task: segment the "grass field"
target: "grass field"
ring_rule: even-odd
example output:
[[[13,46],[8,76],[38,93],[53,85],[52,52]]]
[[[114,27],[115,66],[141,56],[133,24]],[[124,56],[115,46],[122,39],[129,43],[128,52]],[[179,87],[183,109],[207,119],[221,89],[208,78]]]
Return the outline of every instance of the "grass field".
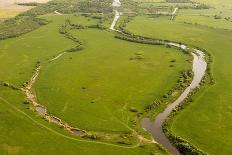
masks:
[[[183,42],[187,44],[194,45],[205,49],[211,53],[213,57],[212,72],[216,83],[212,86],[207,86],[198,93],[194,98],[193,103],[177,115],[172,125],[172,131],[179,136],[183,137],[202,150],[211,154],[231,154],[232,150],[230,146],[232,145],[231,137],[232,133],[231,119],[232,115],[231,110],[231,102],[232,98],[231,93],[232,89],[231,80],[231,52],[232,44],[231,46],[232,36],[232,32],[227,30],[209,28],[204,26],[187,24],[171,21],[166,17],[153,18],[143,17],[136,17],[127,25],[127,29],[137,34],[157,38],[168,39],[170,40]]]
[[[53,4],[49,4],[52,8],[40,7],[35,13],[44,14],[44,9],[50,13],[38,17],[48,21],[48,25],[40,24],[39,28],[15,38],[0,40],[0,154],[47,154],[116,155],[142,155],[169,154],[156,143],[151,143],[151,137],[140,126],[141,115],[146,117],[145,107],[158,99],[164,98],[165,94],[175,86],[180,77],[182,71],[191,69],[190,61],[192,57],[174,48],[170,48],[160,45],[152,45],[136,43],[114,38],[116,32],[112,32],[108,28],[112,21],[108,6],[109,1],[103,1],[99,6],[94,4],[90,7],[85,3],[81,3],[84,11],[104,11],[103,15],[106,19],[102,24],[108,27],[104,30],[96,28],[71,29],[67,32],[83,43],[84,49],[73,52],[67,52],[53,62],[49,61],[60,53],[75,47],[77,43],[61,34],[59,30],[68,18],[72,23],[86,26],[99,24],[100,19],[94,15],[87,17],[69,14],[55,15],[53,10],[57,8],[63,13],[68,11],[66,7],[73,8],[62,0],[58,0]],[[179,9],[175,20],[171,21],[169,16],[153,16],[137,15],[126,25],[126,29],[135,34],[149,37],[175,41],[199,47],[205,49],[212,55],[213,61],[211,65],[213,77],[215,81],[214,85],[205,84],[198,93],[193,96],[193,102],[183,110],[178,113],[171,123],[171,132],[187,140],[192,144],[211,155],[227,155],[232,154],[232,127],[231,123],[232,113],[232,106],[230,102],[232,98],[231,70],[232,28],[231,15],[232,3],[228,0],[201,0],[200,3],[209,5],[211,9]],[[49,114],[59,117],[70,125],[84,130],[94,137],[79,137],[71,134],[57,125],[50,123],[33,111],[33,107],[25,101],[25,95],[19,90],[14,90],[7,85],[14,86],[19,88],[33,76],[37,62],[40,62],[41,68],[38,78],[33,86],[33,90],[39,103],[47,108]],[[191,3],[166,3],[162,0],[136,0],[145,12],[157,12],[156,8],[149,11],[149,7],[168,6],[167,10],[171,13],[176,5],[191,5]],[[18,12],[5,12],[0,10],[0,19],[14,17]],[[136,7],[130,0],[123,10],[132,10],[136,8],[125,8],[129,6]],[[35,18],[29,13],[23,15],[36,23]],[[165,105],[163,102],[160,107],[154,110],[156,115]],[[3,25],[1,34],[5,34],[8,25]],[[126,16],[120,16],[119,23],[126,19]],[[75,1],[70,1],[75,7],[80,4]],[[20,24],[20,19],[11,21],[16,23]],[[72,13],[79,9],[72,9]]]
[[[87,155],[92,154],[101,155],[102,153],[107,154],[120,154],[125,155],[129,154],[136,155],[143,155],[150,154],[151,150],[156,150],[160,152],[163,152],[154,146],[145,146],[145,148],[138,147],[132,148],[120,147],[112,145],[99,144],[92,142],[85,142],[72,136],[65,133],[63,129],[61,129],[56,126],[46,122],[41,117],[36,115],[32,110],[28,109],[28,105],[22,104],[24,100],[24,96],[20,93],[4,87],[0,86],[0,117],[5,119],[1,119],[0,124],[0,154],[48,154],[46,155],[55,154],[71,154],[69,155],[80,154]],[[4,96],[4,98],[1,97]]]
[[[132,107],[137,108],[140,112],[148,104],[165,93],[174,86],[179,77],[181,71],[190,68],[190,64],[186,61],[190,57],[178,50],[161,46],[155,46],[132,43],[115,39],[113,33],[96,29],[76,30],[70,32],[85,43],[85,49],[81,51],[72,53],[68,53],[59,59],[51,63],[47,63],[49,59],[61,52],[74,46],[74,43],[63,36],[59,34],[59,27],[63,24],[65,19],[69,19],[73,22],[85,25],[95,24],[97,20],[69,15],[60,16],[54,15],[47,15],[42,17],[50,21],[48,25],[42,27],[34,31],[13,39],[2,40],[0,44],[0,63],[1,71],[0,80],[14,85],[19,87],[31,77],[34,68],[37,61],[41,61],[43,66],[39,80],[36,84],[34,89],[41,104],[47,106],[49,112],[60,117],[69,123],[80,128],[91,131],[101,131],[107,133],[121,133],[128,132],[128,127],[131,127],[130,119],[135,115],[128,110]],[[100,144],[79,139],[70,135],[62,129],[55,125],[48,123],[31,110],[29,105],[23,104],[25,97],[18,91],[1,86],[0,93],[1,113],[0,130],[1,134],[0,149],[0,153],[5,154],[15,153],[22,154],[51,154],[55,153],[68,154],[100,154],[104,153],[109,154],[149,154],[154,151],[165,155],[164,150],[160,150],[155,144],[148,144],[142,147],[135,146],[131,148],[124,147],[117,144]],[[170,67],[172,59],[176,59],[174,67]],[[142,60],[136,58],[137,55],[142,55]],[[62,146],[57,149],[53,146]]]
[[[115,39],[112,33],[102,31],[94,29],[88,30],[73,30],[72,33],[86,43],[86,48],[82,51],[66,55],[58,61],[48,65],[42,69],[42,72],[39,80],[35,87],[36,93],[40,102],[47,106],[50,112],[81,128],[94,131],[117,132],[128,131],[127,126],[130,126],[130,122],[131,118],[134,114],[129,111],[132,106],[142,112],[145,106],[149,104],[157,98],[159,98],[175,85],[181,70],[190,68],[190,64],[185,61],[189,58],[179,51],[174,49],[170,49],[160,46],[153,46],[131,43]],[[144,60],[130,60],[130,58],[136,57],[136,53],[142,53]],[[174,68],[170,67],[170,61],[174,58],[177,60]]]

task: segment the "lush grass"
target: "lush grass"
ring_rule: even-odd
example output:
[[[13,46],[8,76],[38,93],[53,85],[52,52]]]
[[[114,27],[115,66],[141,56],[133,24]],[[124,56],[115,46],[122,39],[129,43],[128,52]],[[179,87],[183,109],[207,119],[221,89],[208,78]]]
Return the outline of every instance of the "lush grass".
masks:
[[[92,131],[119,132],[124,132],[128,131],[127,126],[130,126],[132,117],[134,114],[129,111],[131,107],[135,107],[138,111],[142,112],[145,106],[149,104],[156,99],[161,97],[176,84],[180,71],[190,68],[190,64],[186,61],[190,57],[175,49],[170,49],[160,46],[137,44],[115,39],[112,33],[95,29],[90,29],[86,30],[74,30],[71,32],[85,43],[85,49],[79,52],[73,53],[68,53],[57,61],[45,65],[42,70],[40,78],[36,84],[35,88],[39,101],[48,108],[51,113],[80,128]],[[136,57],[136,53],[142,53],[143,59],[129,60]],[[175,67],[169,67],[172,59],[176,59]]]
[[[42,16],[51,22],[34,31],[13,39],[2,40],[0,43],[0,65],[1,69],[0,76],[0,81],[5,81],[15,85],[20,86],[32,76],[32,72],[37,61],[42,61],[42,70],[38,83],[36,83],[35,90],[41,103],[48,107],[48,111],[79,127],[93,131],[122,132],[128,131],[129,121],[133,114],[129,111],[130,107],[135,107],[139,110],[143,109],[145,105],[160,97],[167,91],[175,85],[181,70],[189,68],[190,64],[184,60],[189,59],[189,57],[178,50],[166,48],[162,46],[156,46],[137,44],[115,39],[111,32],[101,31],[97,29],[81,30],[72,30],[72,34],[81,39],[85,44],[86,48],[82,51],[74,53],[68,53],[59,59],[49,64],[48,60],[60,52],[70,48],[75,45],[72,41],[59,34],[58,28],[63,24],[65,19],[70,19],[76,23],[87,25],[95,24],[96,20],[73,16],[62,16],[52,15],[53,16]],[[101,144],[79,141],[74,137],[55,125],[49,124],[38,116],[29,107],[31,106],[23,104],[25,97],[19,92],[0,86],[0,116],[2,121],[0,121],[0,154],[16,153],[21,154],[150,154],[152,150],[164,154],[166,154],[154,144],[146,145],[143,147],[127,148],[113,145]],[[136,53],[142,54],[145,58],[141,60],[128,60],[133,57],[136,57]],[[171,59],[176,59],[175,67],[169,67]],[[86,86],[86,90],[81,88]]]
[[[212,17],[202,16],[178,16],[174,19],[178,22],[186,22],[190,24],[197,24],[207,26],[214,28],[228,29],[231,30],[232,28],[232,22],[230,20],[228,21],[224,19],[215,19],[215,18],[211,16]]]
[[[0,66],[1,70],[0,75],[0,81],[6,81],[19,86],[24,82],[28,80],[32,74],[33,69],[37,61],[43,61],[61,52],[74,46],[75,44],[61,35],[59,33],[59,27],[63,24],[65,19],[70,18],[67,16],[54,16],[54,21],[47,25],[42,27],[41,28],[17,38],[10,39],[1,41],[0,52],[0,59],[1,57]],[[72,17],[76,20],[75,16],[69,16]],[[84,19],[80,18],[80,21]]]
[[[168,20],[165,17],[157,18],[137,17],[130,23],[129,23],[127,28],[134,33],[147,36],[178,41],[197,46],[205,49],[211,53],[213,57],[212,72],[216,83],[212,86],[208,86],[198,93],[198,95],[194,97],[194,102],[179,114],[174,120],[172,127],[172,132],[186,139],[201,149],[211,154],[232,154],[231,144],[232,145],[232,130],[231,122],[232,114],[231,110],[232,90],[231,79],[232,75],[230,70],[232,65],[230,59],[232,55],[231,51],[232,45],[232,32],[230,31],[209,28],[202,26],[186,24]]]
[[[149,155],[152,150],[156,150],[161,153],[163,152],[154,145],[148,145],[143,147],[128,148],[120,147],[112,145],[98,144],[93,142],[89,142],[79,141],[81,139],[77,139],[66,133],[65,133],[63,129],[57,128],[57,126],[50,124],[43,120],[41,117],[36,115],[32,110],[28,109],[28,105],[23,104],[24,96],[20,92],[14,91],[4,87],[0,86],[0,115],[1,119],[0,124],[0,154],[20,154],[24,155],[31,154],[43,154],[47,155],[54,154],[68,154],[72,155],[79,154],[87,155],[116,154],[129,155],[127,154],[136,155]]]

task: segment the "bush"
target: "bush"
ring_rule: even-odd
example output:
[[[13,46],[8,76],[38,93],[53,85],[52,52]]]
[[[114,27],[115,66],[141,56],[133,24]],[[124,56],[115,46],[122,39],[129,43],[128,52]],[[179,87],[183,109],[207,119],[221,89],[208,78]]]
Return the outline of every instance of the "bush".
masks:
[[[138,112],[138,111],[135,107],[131,107],[130,110],[132,112]]]
[[[11,85],[9,83],[5,82],[4,81],[3,86],[9,87]]]
[[[30,104],[30,102],[29,101],[25,101],[22,103],[26,104]]]
[[[174,59],[169,62],[173,62],[172,63],[176,62],[176,59]]]

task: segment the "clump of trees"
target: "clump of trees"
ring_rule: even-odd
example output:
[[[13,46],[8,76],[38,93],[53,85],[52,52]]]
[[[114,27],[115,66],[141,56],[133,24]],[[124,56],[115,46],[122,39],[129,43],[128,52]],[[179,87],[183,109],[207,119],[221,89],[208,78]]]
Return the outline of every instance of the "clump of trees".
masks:
[[[30,6],[39,6],[40,4],[41,3],[33,2],[30,2],[26,3],[17,3],[17,5]]]
[[[6,20],[1,23],[0,24],[0,40],[6,39],[9,38],[17,37],[21,35],[22,34],[29,32],[38,28],[41,26],[45,25],[49,22],[48,21],[41,19],[33,17],[21,16],[15,16],[17,17]]]
[[[79,39],[75,37],[70,33],[69,34],[69,30],[74,29],[82,29],[86,28],[86,27],[79,24],[75,24],[71,23],[72,22],[68,19],[66,20],[65,21],[65,22],[59,29],[60,34],[64,35],[67,38],[71,40],[76,43],[78,44],[74,47],[67,50],[65,51],[68,52],[73,52],[80,51],[80,50],[84,49],[84,45],[83,45],[82,41],[79,40]]]
[[[190,0],[166,0],[166,2],[171,3],[188,3],[192,1]]]
[[[221,19],[223,18],[219,15],[214,15],[214,19]]]
[[[159,100],[157,100],[152,103],[148,105],[144,108],[145,112],[153,111],[155,109],[159,107],[162,102]]]

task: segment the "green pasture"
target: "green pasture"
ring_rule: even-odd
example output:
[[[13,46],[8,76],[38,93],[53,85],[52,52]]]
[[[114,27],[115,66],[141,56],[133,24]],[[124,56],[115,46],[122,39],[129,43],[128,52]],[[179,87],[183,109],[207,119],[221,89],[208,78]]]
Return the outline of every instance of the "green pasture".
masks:
[[[93,141],[87,141],[79,139],[78,138],[68,134],[62,129],[59,128],[55,125],[48,123],[43,119],[39,116],[34,113],[31,109],[28,109],[28,105],[23,104],[24,96],[19,92],[0,86],[0,115],[1,119],[0,124],[0,154],[6,155],[11,154],[18,154],[23,155],[34,154],[38,155],[43,154],[47,155],[56,154],[65,154],[74,155],[78,154],[87,155],[117,154],[128,155],[128,154],[135,155],[148,155],[152,152],[158,152],[162,154],[166,154],[154,145],[147,145],[143,147],[135,147],[129,148],[125,147],[121,147],[117,145],[112,145],[97,143]]]
[[[72,30],[71,33],[76,37],[84,42],[85,49],[74,53],[67,53],[58,60],[48,64],[44,64],[38,81],[35,85],[35,90],[39,101],[49,109],[49,112],[80,128],[90,131],[119,132],[127,132],[131,126],[131,120],[134,115],[129,109],[135,108],[141,113],[146,106],[156,99],[160,98],[169,90],[174,87],[182,70],[190,69],[190,64],[186,60],[191,58],[180,51],[175,49],[169,49],[163,46],[146,45],[127,42],[120,40],[114,38],[114,34],[110,32],[94,29],[87,29],[85,30]],[[175,67],[170,67],[172,59],[176,59]],[[138,55],[143,59],[137,59]]]
[[[185,22],[191,24],[197,24],[207,26],[213,28],[230,29],[231,31],[232,27],[232,23],[229,19],[228,21],[223,18],[221,19],[216,19],[212,16],[196,16],[180,15],[179,17],[179,15],[174,19],[178,22]]]
[[[36,30],[16,38],[4,40],[0,41],[0,65],[1,69],[0,76],[0,80],[20,87],[25,82],[32,76],[36,62],[40,61],[42,65],[41,75],[34,88],[39,101],[43,105],[47,106],[49,112],[63,119],[72,125],[91,131],[100,131],[110,133],[121,133],[128,132],[131,125],[130,121],[134,114],[130,112],[130,108],[135,108],[142,111],[145,106],[160,97],[174,86],[179,77],[180,71],[191,68],[187,61],[190,57],[175,49],[158,46],[137,44],[115,39],[113,32],[99,30],[95,29],[73,30],[71,32],[74,36],[84,42],[85,49],[79,52],[67,53],[62,57],[51,63],[47,61],[61,52],[75,46],[72,41],[59,34],[59,28],[67,18],[75,23],[86,25],[96,24],[97,20],[90,19],[78,16],[66,15],[61,16],[55,15],[46,15],[41,17],[47,19],[50,23]],[[118,144],[100,143],[87,141],[71,135],[62,129],[55,125],[48,123],[31,110],[29,105],[24,104],[25,97],[20,91],[12,90],[6,87],[0,86],[0,116],[2,121],[0,121],[0,154],[92,154],[149,154],[154,151],[165,155],[165,152],[159,149],[156,144],[145,145],[142,147],[133,146],[130,148]],[[174,67],[170,67],[171,61],[175,59]]]

